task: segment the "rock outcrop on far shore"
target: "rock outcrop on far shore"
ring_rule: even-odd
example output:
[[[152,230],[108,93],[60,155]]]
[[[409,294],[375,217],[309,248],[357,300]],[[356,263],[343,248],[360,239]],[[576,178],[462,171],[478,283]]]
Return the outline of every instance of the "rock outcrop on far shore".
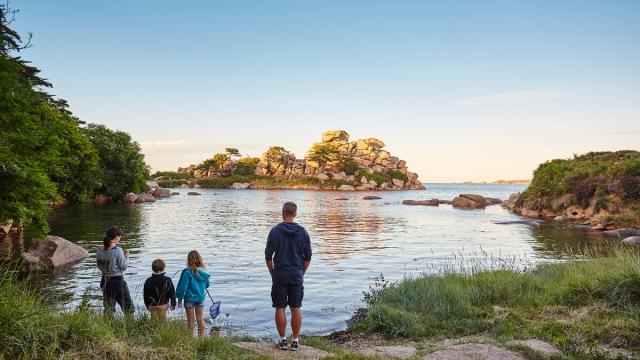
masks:
[[[321,142],[312,145],[303,158],[297,158],[294,154],[279,146],[270,147],[260,158],[240,158],[225,154],[217,154],[212,158],[204,161],[200,164],[178,169],[178,175],[191,174],[194,179],[180,179],[182,183],[174,186],[191,187],[203,180],[218,179],[240,174],[260,179],[270,178],[278,181],[266,184],[255,179],[246,188],[270,189],[283,188],[289,189],[294,188],[313,190],[368,191],[383,190],[421,190],[425,188],[418,178],[418,174],[410,171],[406,161],[394,156],[386,150],[384,141],[374,138],[369,138],[350,141],[350,135],[344,130],[333,130],[323,133]],[[241,188],[235,183],[227,183],[224,187],[236,189]]]

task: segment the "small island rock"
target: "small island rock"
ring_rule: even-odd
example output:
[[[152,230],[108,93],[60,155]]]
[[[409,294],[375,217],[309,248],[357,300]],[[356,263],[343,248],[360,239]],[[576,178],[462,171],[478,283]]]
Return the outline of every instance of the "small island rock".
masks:
[[[152,193],[155,198],[164,198],[172,196],[170,190],[165,188],[159,187],[157,187]]]
[[[142,193],[137,195],[137,200],[135,201],[139,203],[148,202],[155,202],[156,200],[156,199],[152,194],[146,193]]]
[[[439,206],[440,202],[440,200],[436,199],[431,199],[427,200],[405,200],[401,203],[404,205],[409,205],[414,206],[418,205],[425,206]]]
[[[460,194],[459,197],[466,198],[475,202],[476,209],[477,208],[483,208],[487,206],[487,202],[486,198],[480,195],[472,194]]]
[[[124,196],[123,201],[126,203],[133,203],[137,202],[138,196],[134,193],[128,193],[128,194]]]
[[[240,189],[248,189],[250,185],[250,183],[233,183],[230,188],[233,189],[239,190]]]

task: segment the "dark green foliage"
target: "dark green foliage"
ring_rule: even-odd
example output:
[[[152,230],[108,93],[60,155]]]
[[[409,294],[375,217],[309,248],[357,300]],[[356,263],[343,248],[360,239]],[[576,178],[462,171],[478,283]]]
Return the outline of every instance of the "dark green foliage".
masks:
[[[583,207],[589,206],[591,202],[595,197],[597,209],[605,209],[612,196],[617,196],[625,202],[623,209],[633,209],[640,201],[640,152],[626,150],[614,152],[592,152],[569,159],[564,160],[558,159],[549,161],[540,165],[536,170],[531,183],[518,200],[516,206],[539,210],[552,207],[554,200],[568,194],[573,195],[574,203]],[[633,214],[627,213],[623,217],[632,219],[630,224],[640,223],[640,213]],[[613,208],[620,209],[620,205]]]
[[[365,171],[363,171],[358,174],[359,178],[360,180],[360,176],[366,177],[365,178],[369,181],[373,180],[379,185],[383,184],[381,183],[386,183],[390,184],[391,182],[391,178],[388,174],[384,173],[375,173],[375,172],[370,174]]]
[[[167,180],[161,180],[157,181],[157,182],[160,187],[167,188],[175,188],[179,187],[183,184],[186,184],[188,181],[184,179],[171,179]]]
[[[374,180],[379,186],[383,183],[392,184],[392,179],[396,179],[406,181],[408,180],[407,176],[395,170],[390,170],[380,173],[374,173],[370,174],[365,171],[360,172],[357,176],[363,176],[369,181]]]
[[[354,160],[353,158],[349,157],[344,157],[340,162],[340,169],[346,173],[348,175],[354,175],[358,174],[359,170],[359,166],[358,165]]]
[[[255,171],[257,165],[260,160],[259,158],[251,157],[247,157],[238,160],[235,165],[235,169],[234,174],[241,175],[254,175]]]
[[[42,230],[46,229],[45,217],[48,211],[48,202],[59,199],[61,195],[76,201],[83,201],[91,196],[94,185],[94,174],[96,166],[96,154],[79,130],[79,122],[67,111],[65,101],[54,99],[43,90],[51,85],[38,75],[40,71],[15,54],[28,44],[23,43],[18,34],[8,27],[11,10],[3,3],[0,7],[0,126],[2,133],[0,142],[0,223],[10,219],[20,219],[25,223],[31,223]]]
[[[103,194],[117,198],[122,196],[129,192],[137,192],[142,190],[146,180],[149,176],[149,171],[138,143],[134,142],[128,134],[124,132],[111,130],[102,125],[94,124],[89,124],[83,131],[87,137],[99,154],[99,160],[98,177],[99,185],[97,189],[98,193]]]
[[[307,156],[307,160],[312,161],[318,163],[321,170],[330,162],[334,162],[340,160],[341,155],[336,146],[332,144],[326,143],[318,143],[313,146],[309,151]]]
[[[151,175],[152,180],[153,179],[159,177],[164,177],[168,180],[183,179],[189,179],[193,178],[193,175],[188,173],[182,173],[170,171],[159,171]]]
[[[204,188],[228,188],[235,183],[246,183],[258,178],[254,176],[238,175],[231,175],[233,176],[200,179],[195,182],[200,185]]]
[[[408,179],[407,175],[404,174],[397,170],[387,170],[387,174],[388,174],[390,178],[393,178],[405,181],[405,182],[409,180]]]
[[[3,3],[0,7],[0,127],[2,131],[0,144],[0,223],[13,219],[19,219],[26,224],[30,223],[40,230],[47,230],[45,218],[49,210],[48,203],[64,198],[81,203],[92,198],[96,189],[103,187],[115,188],[110,182],[125,182],[125,186],[118,187],[125,192],[134,191],[140,187],[139,172],[130,173],[122,172],[119,178],[108,180],[101,177],[105,164],[105,159],[120,157],[132,164],[119,170],[145,167],[136,144],[130,143],[123,155],[110,153],[124,149],[119,141],[123,136],[111,139],[115,144],[107,144],[101,149],[96,149],[85,135],[85,131],[81,128],[82,122],[71,114],[65,100],[53,98],[45,90],[52,85],[38,75],[40,71],[18,55],[19,51],[28,46],[9,26],[11,15],[16,14]]]

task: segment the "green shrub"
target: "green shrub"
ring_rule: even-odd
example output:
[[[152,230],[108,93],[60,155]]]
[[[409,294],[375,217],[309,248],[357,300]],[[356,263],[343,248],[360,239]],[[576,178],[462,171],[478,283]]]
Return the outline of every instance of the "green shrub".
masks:
[[[193,175],[189,173],[182,173],[171,171],[159,171],[151,175],[151,178],[163,177],[167,178],[164,180],[178,180],[182,179],[187,180],[193,178]]]
[[[248,175],[246,176],[254,175],[256,167],[260,160],[260,158],[250,157],[239,159],[236,163],[236,168],[233,174],[242,175]]]
[[[391,178],[385,173],[371,173],[371,174],[365,171],[363,171],[357,176],[359,176],[357,180],[361,179],[360,178],[360,177],[364,177],[369,181],[373,180],[374,181],[379,185],[386,182],[386,183],[390,183],[391,182]]]
[[[619,151],[615,152],[592,152],[569,159],[558,159],[549,161],[542,164],[536,169],[530,185],[521,195],[516,206],[540,210],[551,207],[552,200],[567,194],[572,194],[577,204],[586,207],[594,196],[603,198],[616,194],[629,204],[640,201],[640,152],[634,151]]]
[[[350,175],[354,175],[358,174],[360,168],[353,158],[349,157],[346,157],[341,160],[340,165],[340,169],[346,173],[344,174]]]
[[[118,198],[123,196],[129,192],[138,192],[142,190],[145,184],[145,180],[149,178],[149,171],[139,144],[132,140],[129,134],[121,131],[114,131],[109,129],[102,125],[96,124],[89,124],[83,131],[97,151],[99,159],[98,166],[98,176],[99,186],[95,192]]]
[[[228,188],[235,183],[247,183],[252,181],[257,178],[256,176],[236,175],[231,176],[202,179],[200,179],[195,182],[204,188]]]
[[[408,179],[407,175],[404,174],[397,170],[388,170],[387,173],[389,177],[393,179],[393,178],[405,181],[405,182],[409,180]]]

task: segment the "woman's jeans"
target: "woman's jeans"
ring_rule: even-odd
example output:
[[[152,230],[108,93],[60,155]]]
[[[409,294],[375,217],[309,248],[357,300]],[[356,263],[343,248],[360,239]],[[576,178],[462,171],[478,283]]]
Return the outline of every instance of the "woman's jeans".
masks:
[[[104,315],[112,315],[115,311],[115,305],[117,302],[124,314],[133,314],[135,309],[130,294],[127,284],[121,276],[115,277],[102,277],[100,285],[103,290],[103,295]]]

